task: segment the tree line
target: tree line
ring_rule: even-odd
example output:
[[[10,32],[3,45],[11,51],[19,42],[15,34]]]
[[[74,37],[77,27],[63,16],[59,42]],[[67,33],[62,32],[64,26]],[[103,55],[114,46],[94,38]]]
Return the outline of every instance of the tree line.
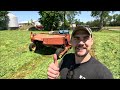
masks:
[[[104,25],[105,26],[120,26],[120,14],[116,14],[110,15],[110,13],[114,13],[116,11],[91,11],[91,16],[95,18],[95,20],[93,21],[89,21],[85,23],[80,20],[76,19],[75,18],[76,15],[80,15],[81,13],[81,11],[39,11],[38,14],[40,15],[39,22],[44,26],[44,30],[48,30],[48,31],[52,30],[65,29],[70,29],[70,24],[75,23],[77,25],[89,25],[91,27],[99,27],[99,29],[102,29]],[[6,27],[8,18],[7,15],[10,12],[6,11],[0,11],[0,27]]]
[[[7,24],[8,18],[7,14],[10,12],[6,11],[0,11],[0,29],[3,28],[3,29],[7,29]]]

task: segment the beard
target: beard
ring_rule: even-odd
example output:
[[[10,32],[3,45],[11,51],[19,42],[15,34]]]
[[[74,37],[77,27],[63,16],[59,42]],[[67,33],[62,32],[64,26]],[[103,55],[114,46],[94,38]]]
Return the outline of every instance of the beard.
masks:
[[[82,55],[78,54],[78,52],[75,52],[75,55],[79,57],[84,57],[90,52],[86,51],[86,53]]]
[[[89,53],[89,49],[88,51],[86,47],[80,47],[82,46],[78,47],[75,47],[75,55],[79,57],[84,57]]]

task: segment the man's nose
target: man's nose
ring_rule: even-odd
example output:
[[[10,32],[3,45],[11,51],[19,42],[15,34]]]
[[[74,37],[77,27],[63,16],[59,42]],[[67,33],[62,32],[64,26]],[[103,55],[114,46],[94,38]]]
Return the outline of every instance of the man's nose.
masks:
[[[79,40],[81,41],[77,44],[83,45],[84,44],[83,40]]]

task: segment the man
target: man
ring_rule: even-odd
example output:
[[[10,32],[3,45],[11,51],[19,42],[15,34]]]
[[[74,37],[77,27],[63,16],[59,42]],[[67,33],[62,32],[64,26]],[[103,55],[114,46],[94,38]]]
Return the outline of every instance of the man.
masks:
[[[58,66],[57,57],[55,53],[53,57],[53,58],[55,62],[50,64],[48,68],[48,72],[47,72],[49,80],[50,79],[57,79],[60,75],[60,79],[113,79],[112,73],[109,70],[109,69],[97,60],[91,56],[89,52],[90,52],[91,47],[93,44],[93,39],[92,32],[90,28],[81,26],[77,26],[73,32],[72,33],[71,38],[71,42],[70,40],[72,46],[74,50],[74,53],[70,53],[65,55],[61,61],[59,65]]]

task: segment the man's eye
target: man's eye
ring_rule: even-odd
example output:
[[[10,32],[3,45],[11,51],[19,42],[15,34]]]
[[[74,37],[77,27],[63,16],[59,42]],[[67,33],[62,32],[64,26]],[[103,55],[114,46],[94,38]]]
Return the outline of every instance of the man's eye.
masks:
[[[79,38],[74,38],[74,40],[79,40]]]
[[[84,37],[84,39],[89,39],[89,36],[85,36],[87,37]]]
[[[77,38],[74,38],[74,40],[77,40]]]

